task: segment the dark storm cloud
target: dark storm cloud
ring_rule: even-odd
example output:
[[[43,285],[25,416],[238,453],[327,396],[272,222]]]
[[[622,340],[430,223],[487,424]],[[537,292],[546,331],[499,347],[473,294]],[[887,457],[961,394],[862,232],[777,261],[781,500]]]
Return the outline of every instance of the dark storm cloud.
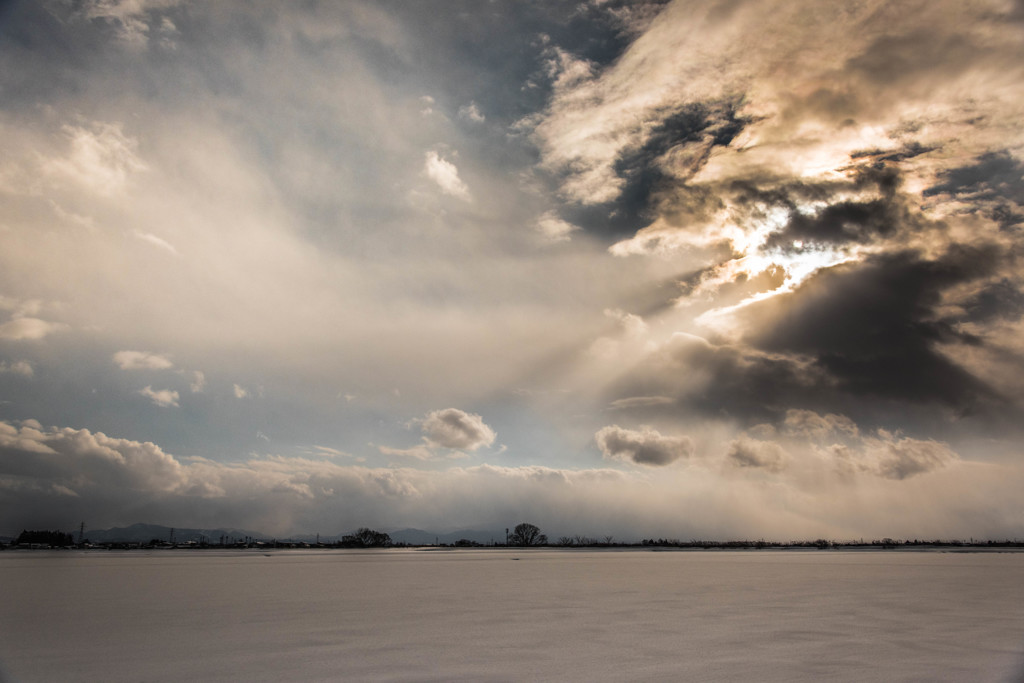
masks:
[[[662,402],[651,406],[630,406],[634,409],[643,408],[643,413],[665,416],[697,413],[705,416],[739,420],[751,423],[780,420],[791,406],[816,406],[828,392],[830,381],[823,369],[800,359],[779,354],[768,354],[730,344],[715,344],[686,334],[676,334],[671,341],[630,371],[611,387],[609,397],[611,403],[638,396],[671,396],[673,403]]]
[[[851,153],[850,158],[856,160],[868,158],[872,158],[879,162],[899,162],[917,157],[939,149],[939,146],[926,146],[917,141],[911,141],[904,144],[903,147],[896,151],[876,149],[866,150],[858,150]]]
[[[852,242],[867,243],[879,237],[888,237],[900,223],[893,214],[894,208],[891,203],[881,199],[864,202],[846,201],[829,205],[814,216],[795,212],[784,230],[774,234],[768,242],[769,246],[781,246],[796,240],[824,243],[840,243]]]
[[[1000,198],[1010,200],[1019,204],[1024,204],[1024,164],[1005,151],[986,153],[976,163],[946,171],[941,174],[942,182],[925,190],[924,195],[929,196],[944,193],[965,199],[991,200]]]
[[[939,227],[933,223],[925,221],[914,211],[908,198],[899,191],[902,179],[897,165],[879,161],[850,168],[850,182],[812,185],[801,184],[791,187],[787,184],[767,191],[759,192],[750,187],[746,194],[751,198],[785,208],[789,213],[789,219],[783,228],[771,234],[766,243],[767,248],[790,249],[794,241],[825,245],[870,244],[893,238],[899,234]],[[808,201],[825,203],[824,207],[816,211],[800,210],[800,203]],[[844,195],[855,193],[861,195],[866,191],[875,196],[866,198],[844,199]]]
[[[721,203],[704,189],[687,187],[686,180],[701,170],[716,147],[729,145],[751,120],[739,113],[741,103],[737,98],[718,102],[692,102],[651,124],[652,129],[639,149],[625,149],[612,166],[615,175],[623,181],[622,190],[613,201],[592,205],[575,205],[564,210],[568,219],[593,234],[616,239],[631,235],[674,205],[716,207]],[[669,173],[665,167],[666,155],[685,149],[685,165]]]
[[[820,271],[794,290],[737,310],[748,331],[743,344],[716,343],[681,334],[624,375],[611,389],[607,399],[612,402],[639,396],[673,397],[654,405],[630,405],[632,412],[641,415],[699,414],[739,419],[741,423],[776,422],[794,408],[835,411],[873,420],[889,409],[936,406],[962,415],[998,411],[1005,402],[999,393],[957,360],[957,348],[985,346],[986,338],[963,331],[962,322],[1019,318],[1024,298],[1016,284],[995,274],[1005,259],[996,246],[954,246],[932,260],[913,250],[882,254]],[[948,307],[949,297],[961,289],[972,292]]]
[[[1019,320],[1024,313],[1024,292],[1019,284],[1007,278],[1003,278],[988,284],[963,304],[966,311],[966,320],[973,322],[986,322],[994,320]]]
[[[941,344],[978,344],[978,339],[958,330],[955,318],[941,316],[938,310],[944,292],[955,286],[991,276],[1001,259],[997,247],[953,247],[933,261],[911,251],[875,256],[862,263],[841,265],[817,274],[792,293],[752,309],[754,316],[766,313],[772,317],[758,325],[748,338],[756,347],[771,352],[784,352],[810,357],[817,366],[837,382],[839,391],[867,397],[872,396],[917,402],[935,402],[968,412],[984,401],[996,400],[995,392],[939,350]]]

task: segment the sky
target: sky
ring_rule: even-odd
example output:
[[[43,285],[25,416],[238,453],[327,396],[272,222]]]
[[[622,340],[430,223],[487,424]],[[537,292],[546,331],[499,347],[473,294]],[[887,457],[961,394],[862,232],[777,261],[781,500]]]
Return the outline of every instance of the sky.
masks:
[[[1024,3],[1005,0],[827,3],[810,0],[302,2],[183,2],[175,0],[43,0],[0,3],[0,532],[30,528],[104,528],[144,522],[180,527],[239,527],[276,535],[373,529],[499,529],[529,520],[549,535],[645,538],[1021,538],[1024,526]]]

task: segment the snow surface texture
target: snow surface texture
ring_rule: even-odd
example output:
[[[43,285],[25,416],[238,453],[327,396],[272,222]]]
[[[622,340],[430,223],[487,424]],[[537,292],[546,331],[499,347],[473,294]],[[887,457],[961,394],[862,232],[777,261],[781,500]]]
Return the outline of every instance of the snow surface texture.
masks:
[[[0,601],[0,680],[47,681],[495,680],[619,681],[623,680],[758,681],[1018,681],[1024,669],[1024,554],[881,552],[641,552],[505,549],[461,551],[353,551],[5,552],[0,557],[4,599]]]

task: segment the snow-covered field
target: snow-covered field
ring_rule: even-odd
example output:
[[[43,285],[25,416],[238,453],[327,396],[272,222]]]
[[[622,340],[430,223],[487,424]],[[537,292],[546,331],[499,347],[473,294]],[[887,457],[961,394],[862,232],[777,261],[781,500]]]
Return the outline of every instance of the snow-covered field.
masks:
[[[559,681],[679,680],[688,681],[1024,681],[1024,553],[984,553],[793,551],[675,552],[487,549],[450,551],[257,551],[0,552],[0,681],[554,680]]]

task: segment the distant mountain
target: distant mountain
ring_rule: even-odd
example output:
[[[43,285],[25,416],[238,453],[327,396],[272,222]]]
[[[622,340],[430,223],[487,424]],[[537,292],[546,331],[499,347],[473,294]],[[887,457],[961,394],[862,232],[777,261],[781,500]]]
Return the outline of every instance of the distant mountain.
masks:
[[[160,525],[138,523],[127,527],[102,530],[87,530],[84,537],[94,543],[126,543],[136,542],[145,543],[155,539],[162,541],[170,541],[172,528]],[[246,536],[261,539],[268,537],[258,532],[235,529],[213,529],[173,528],[173,539],[177,544],[192,541],[199,542],[204,541],[215,544],[220,542],[222,536],[232,540],[243,540]]]

